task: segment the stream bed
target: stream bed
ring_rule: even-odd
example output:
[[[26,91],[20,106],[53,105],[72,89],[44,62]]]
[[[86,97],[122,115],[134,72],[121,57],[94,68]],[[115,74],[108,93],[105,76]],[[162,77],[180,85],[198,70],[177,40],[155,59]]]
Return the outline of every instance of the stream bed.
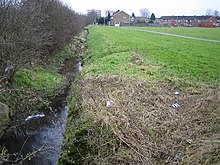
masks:
[[[41,164],[50,165],[55,165],[59,158],[59,155],[63,138],[63,134],[65,130],[66,121],[68,108],[65,103],[55,114],[52,113],[45,115],[45,117],[33,119],[27,121],[17,128],[9,133],[3,136],[2,141],[3,139],[5,147],[9,150],[9,152],[11,155],[9,164],[30,164],[37,165]]]
[[[4,164],[40,165],[55,165],[58,160],[60,156],[60,152],[64,133],[66,124],[68,109],[68,96],[72,81],[74,80],[76,73],[82,69],[82,64],[78,60],[73,63],[69,62],[72,65],[72,69],[70,70],[65,69],[60,71],[63,72],[69,81],[69,85],[64,89],[64,93],[60,95],[60,97],[52,102],[51,109],[45,109],[43,112],[43,117],[29,119],[22,122],[17,126],[11,127],[10,130],[5,133],[0,140],[0,146],[4,146],[8,151],[10,155],[9,162]]]

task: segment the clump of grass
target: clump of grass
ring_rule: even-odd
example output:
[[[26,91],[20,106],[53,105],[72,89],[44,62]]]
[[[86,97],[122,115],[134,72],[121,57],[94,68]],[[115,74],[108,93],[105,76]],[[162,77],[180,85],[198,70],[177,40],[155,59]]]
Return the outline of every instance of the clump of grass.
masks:
[[[61,87],[62,83],[62,76],[54,72],[50,72],[40,69],[32,70],[24,69],[20,71],[16,74],[15,80],[18,86],[19,85],[20,85],[26,88],[33,88],[37,90],[42,90],[53,91]]]
[[[22,117],[26,115],[26,113],[37,111],[44,106],[45,106],[49,105],[50,99],[57,94],[54,92],[57,91],[63,86],[64,82],[64,78],[60,75],[54,72],[42,69],[21,69],[23,70],[19,70],[15,76],[15,81],[2,91],[0,97],[1,101],[8,105],[10,108],[10,115],[13,116],[13,121],[15,121]]]
[[[155,83],[145,80],[139,80],[127,77],[111,76],[100,76],[98,77],[88,77],[81,80],[81,85],[78,89],[78,96],[80,96],[80,107],[71,108],[69,111],[69,118],[65,143],[61,164],[69,163],[77,161],[83,164],[107,164],[111,162],[118,164],[166,164],[178,163],[181,164],[219,164],[219,140],[220,130],[218,129],[219,121],[220,90],[218,88],[212,89],[201,89],[203,93],[187,93],[183,89],[179,88],[180,96],[175,96],[174,93],[177,89],[171,85],[166,83]],[[177,102],[182,106],[178,109],[171,108],[171,104]],[[105,106],[109,100],[111,102],[110,106]],[[73,114],[77,114],[78,111],[78,116],[72,117]],[[70,102],[70,104],[75,104],[75,102]]]

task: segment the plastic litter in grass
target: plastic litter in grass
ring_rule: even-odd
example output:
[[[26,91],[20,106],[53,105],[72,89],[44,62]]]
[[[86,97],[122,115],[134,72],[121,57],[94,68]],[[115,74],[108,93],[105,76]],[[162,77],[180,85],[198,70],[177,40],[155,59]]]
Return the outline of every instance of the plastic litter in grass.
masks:
[[[15,67],[13,65],[9,65],[5,68],[4,73],[5,74],[7,74],[9,70],[13,69]]]
[[[78,64],[78,70],[79,72],[83,69],[82,64],[80,61]]]
[[[178,95],[181,93],[177,91],[173,94]]]
[[[169,156],[168,158],[165,163],[165,164],[169,164],[174,165],[174,162],[176,165],[176,161],[177,163],[180,158],[181,158],[182,154],[181,152],[177,152],[174,156],[170,158]]]
[[[172,103],[172,108],[176,109],[180,108],[180,105],[178,103],[174,103],[173,105]]]
[[[189,144],[192,144],[193,140],[192,139],[188,139],[185,141]]]
[[[174,157],[173,155],[173,159],[172,157],[171,162],[177,161],[179,158],[180,160],[180,158],[182,154],[181,152],[177,152],[175,155]]]
[[[106,107],[108,108],[112,106],[113,102],[112,100],[108,100],[106,103]]]
[[[25,121],[26,121],[36,118],[41,118],[46,116],[42,113],[42,114],[31,115],[26,118]]]

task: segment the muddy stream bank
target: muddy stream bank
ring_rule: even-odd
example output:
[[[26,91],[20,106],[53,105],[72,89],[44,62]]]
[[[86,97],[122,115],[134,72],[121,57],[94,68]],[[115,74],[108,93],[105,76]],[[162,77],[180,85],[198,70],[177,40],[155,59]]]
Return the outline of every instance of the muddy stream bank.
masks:
[[[17,125],[12,127],[1,137],[0,142],[0,147],[5,147],[8,151],[10,155],[9,159],[10,160],[3,164],[19,164],[30,165],[28,164],[37,165],[42,164],[51,165],[55,165],[59,158],[60,151],[67,118],[68,104],[68,96],[71,86],[76,74],[82,69],[82,65],[79,59],[69,59],[61,66],[60,73],[66,76],[67,81],[66,85],[62,90],[62,91],[52,102],[49,109],[47,108],[41,110],[44,117],[37,118],[33,118],[29,120],[25,120]]]

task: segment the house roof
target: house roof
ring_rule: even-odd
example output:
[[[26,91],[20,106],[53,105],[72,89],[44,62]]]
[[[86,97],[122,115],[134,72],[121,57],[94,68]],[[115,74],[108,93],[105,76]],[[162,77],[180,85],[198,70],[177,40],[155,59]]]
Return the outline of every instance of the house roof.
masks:
[[[206,20],[212,17],[213,16],[164,16],[160,17],[160,19],[167,20],[173,20],[171,19],[176,20],[183,20],[181,19],[190,20],[195,20],[193,19],[200,20]]]
[[[125,12],[121,10],[122,11],[119,10],[117,11],[114,13],[113,13],[112,17],[113,17],[119,14],[119,13],[123,13],[128,15],[130,15]]]

